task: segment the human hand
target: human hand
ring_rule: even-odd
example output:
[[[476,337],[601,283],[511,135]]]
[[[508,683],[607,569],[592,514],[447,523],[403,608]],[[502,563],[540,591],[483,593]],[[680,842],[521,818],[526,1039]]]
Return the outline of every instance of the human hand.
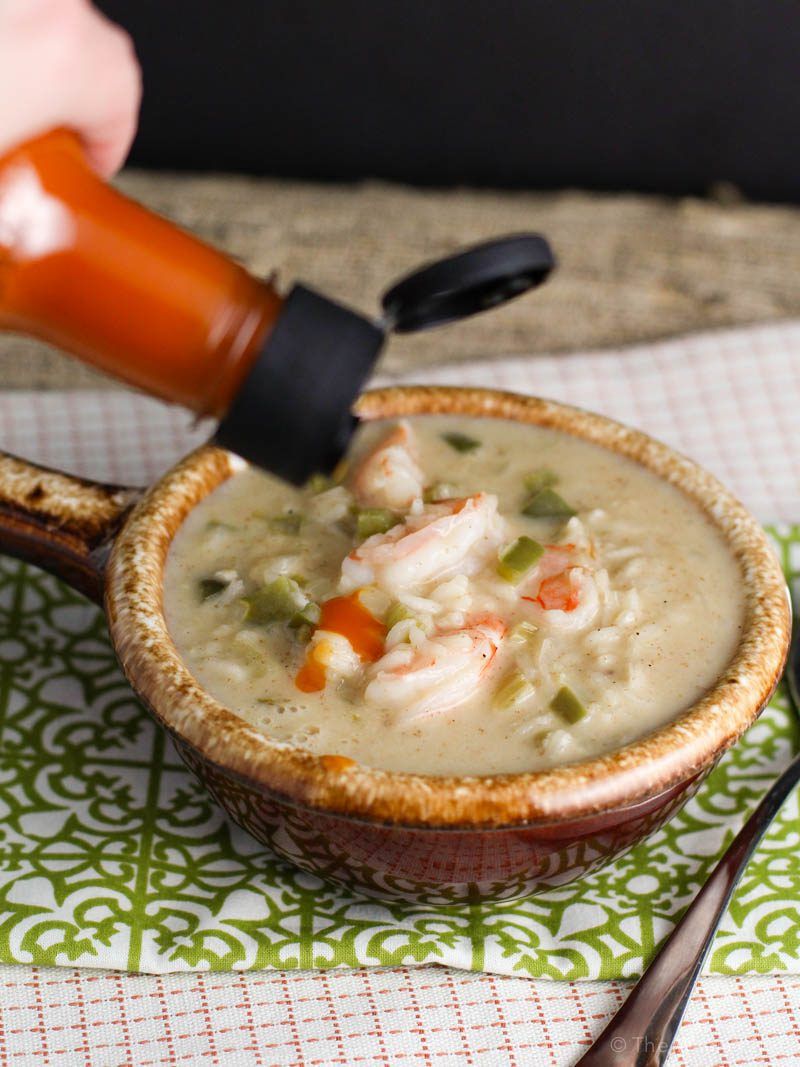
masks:
[[[80,136],[90,165],[105,178],[114,174],[123,164],[136,130],[141,93],[140,72],[130,37],[85,0],[0,0],[0,157],[17,145],[57,127],[69,127]]]

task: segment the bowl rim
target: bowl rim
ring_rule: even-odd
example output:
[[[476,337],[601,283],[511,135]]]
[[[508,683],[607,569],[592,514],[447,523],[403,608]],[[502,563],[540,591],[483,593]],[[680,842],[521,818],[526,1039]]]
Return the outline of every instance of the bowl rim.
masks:
[[[511,419],[564,431],[633,459],[687,494],[720,531],[741,566],[746,619],[734,657],[708,692],[676,718],[635,742],[595,758],[542,771],[486,776],[438,777],[374,769],[336,755],[318,755],[268,738],[206,692],[184,664],[168,632],[162,602],[163,570],[171,539],[190,509],[245,464],[236,457],[214,446],[203,446],[170,470],[136,505],[115,541],[107,567],[105,600],[111,637],[129,682],[162,723],[211,762],[231,771],[258,790],[301,805],[373,822],[432,828],[518,826],[578,819],[639,804],[710,768],[759,715],[779,681],[788,649],[791,625],[786,581],[764,531],[738,500],[710,473],[664,444],[606,417],[555,401],[489,389],[436,386],[390,386],[363,394],[355,410],[362,419],[395,418],[419,414],[449,414]]]

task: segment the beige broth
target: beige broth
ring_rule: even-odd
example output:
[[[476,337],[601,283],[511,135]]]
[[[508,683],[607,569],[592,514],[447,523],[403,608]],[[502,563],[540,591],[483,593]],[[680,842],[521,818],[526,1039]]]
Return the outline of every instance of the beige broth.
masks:
[[[166,619],[176,645],[189,670],[214,697],[272,738],[317,752],[347,756],[372,767],[434,775],[480,775],[538,770],[598,755],[642,737],[680,714],[715,682],[736,650],[743,621],[740,570],[719,533],[688,497],[631,461],[568,434],[504,420],[423,415],[410,419],[427,485],[446,483],[449,495],[495,494],[510,537],[524,534],[543,544],[581,541],[589,546],[601,604],[591,624],[574,632],[551,631],[538,615],[535,632],[511,641],[528,608],[496,573],[496,554],[470,582],[472,604],[490,604],[507,618],[509,630],[485,674],[458,707],[405,722],[396,710],[367,703],[362,697],[370,668],[348,679],[332,678],[321,693],[301,693],[294,681],[308,651],[299,631],[282,624],[260,625],[244,621],[243,597],[278,574],[300,575],[307,595],[319,602],[336,595],[342,561],[355,545],[345,490],[310,495],[253,469],[242,469],[192,510],[174,540],[166,564],[164,592]],[[542,467],[558,475],[557,491],[578,513],[569,521],[523,517],[525,475]],[[499,708],[494,696],[513,672],[522,672],[531,687],[525,700]],[[578,695],[587,713],[573,724],[549,706],[563,684]],[[378,442],[391,422],[361,427],[351,465]],[[481,442],[476,450],[458,453],[441,435],[456,430]],[[277,529],[271,519],[288,512],[305,516],[299,530]],[[223,592],[203,599],[198,584],[214,574]],[[466,578],[444,591],[456,596]]]

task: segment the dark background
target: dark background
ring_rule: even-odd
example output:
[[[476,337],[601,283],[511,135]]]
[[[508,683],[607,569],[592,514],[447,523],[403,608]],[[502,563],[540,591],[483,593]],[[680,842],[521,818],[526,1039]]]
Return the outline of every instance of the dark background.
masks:
[[[428,185],[464,184],[540,188],[571,186],[702,194],[719,181],[733,182],[747,197],[800,202],[800,6],[793,0],[581,0],[485,0],[414,0],[366,3],[361,0],[101,0],[100,7],[132,32],[144,71],[145,93],[141,125],[131,161],[144,166],[237,171],[314,179],[384,178]]]

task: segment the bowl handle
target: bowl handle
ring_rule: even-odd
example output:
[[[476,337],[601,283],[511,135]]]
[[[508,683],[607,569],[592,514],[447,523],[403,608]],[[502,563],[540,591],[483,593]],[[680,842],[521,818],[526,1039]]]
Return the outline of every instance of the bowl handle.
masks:
[[[132,506],[141,495],[141,490],[93,482],[33,464],[0,451],[0,552],[31,563],[58,576],[79,592],[100,604],[103,598],[103,571],[115,535]]]

